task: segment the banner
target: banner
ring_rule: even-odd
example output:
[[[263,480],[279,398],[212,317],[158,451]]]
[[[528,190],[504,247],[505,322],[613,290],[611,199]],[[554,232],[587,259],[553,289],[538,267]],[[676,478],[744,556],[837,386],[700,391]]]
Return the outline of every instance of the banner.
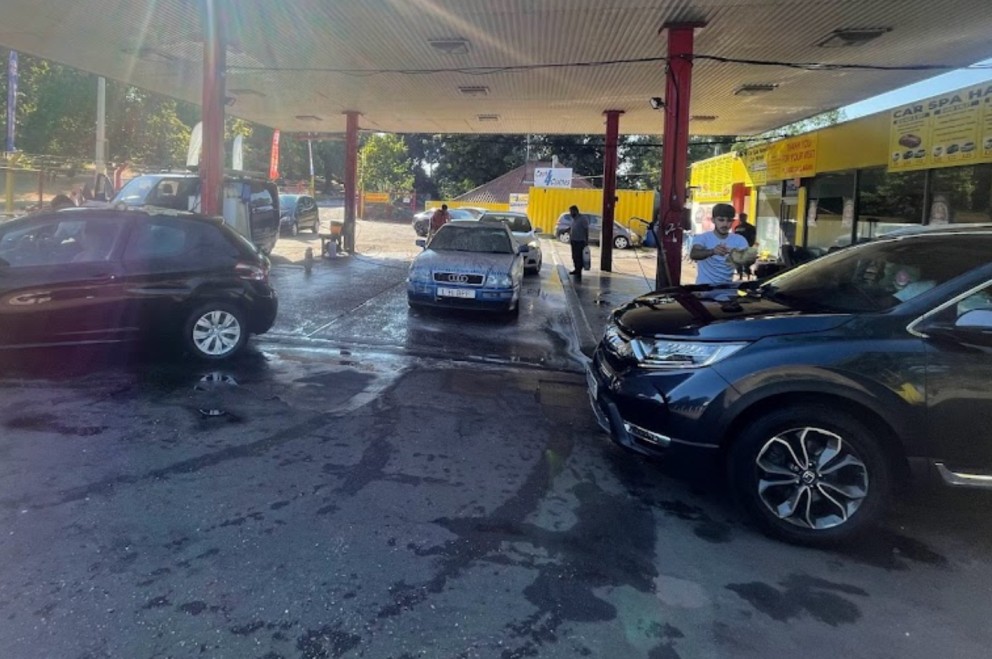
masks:
[[[516,212],[527,212],[528,208],[529,198],[529,194],[513,193],[509,193],[509,210]]]
[[[243,170],[243,135],[237,135],[234,139],[232,147],[232,169],[238,171]]]
[[[890,114],[889,158],[888,171],[912,171],[932,168],[992,162],[992,83],[985,83],[932,97],[892,110]]]
[[[16,101],[17,97],[18,77],[18,55],[16,51],[10,51],[9,55],[7,72],[8,78],[7,111],[6,152],[10,153],[15,150]]]
[[[202,146],[202,122],[198,122],[192,129],[188,146],[186,163],[187,167],[194,167],[199,165],[200,154]]]
[[[274,180],[279,179],[279,148],[280,132],[277,128],[273,133],[269,173],[269,179]]]

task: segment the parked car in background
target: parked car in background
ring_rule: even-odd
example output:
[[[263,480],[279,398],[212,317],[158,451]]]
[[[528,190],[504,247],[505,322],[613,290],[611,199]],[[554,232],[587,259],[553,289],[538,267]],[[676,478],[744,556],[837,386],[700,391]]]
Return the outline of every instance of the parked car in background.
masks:
[[[315,200],[310,195],[294,194],[279,194],[280,230],[293,236],[297,235],[301,229],[309,229],[315,234],[319,233],[320,227],[319,211]]]
[[[474,218],[474,219],[478,219],[488,211],[487,209],[479,207],[467,206],[460,206],[456,209],[458,210],[470,213]]]
[[[543,256],[540,241],[537,235],[541,231],[533,227],[526,213],[512,212],[502,212],[488,211],[478,218],[480,222],[499,222],[506,225],[510,230],[517,244],[528,247],[525,260],[525,273],[529,272],[536,274],[540,272],[543,261]]]
[[[245,174],[227,174],[224,178],[224,202],[222,213],[225,223],[255,244],[264,254],[270,254],[279,237],[279,198],[277,188],[273,182]],[[185,211],[200,211],[200,179],[197,174],[189,172],[174,173],[147,174],[136,177],[123,186],[114,198],[112,204],[122,203],[133,207],[154,206]]]
[[[416,214],[412,224],[417,236],[426,237],[428,233],[430,224],[430,220],[436,209],[429,209]],[[449,209],[449,215],[451,220],[476,220],[478,216],[464,209]]]
[[[718,287],[674,287],[642,296],[615,310],[587,375],[596,418],[618,444],[643,455],[681,454],[705,460],[717,455],[726,467],[737,498],[765,532],[782,540],[822,546],[853,538],[879,520],[899,480],[917,471],[937,473],[947,486],[988,488],[992,471],[992,230],[961,225],[856,245],[831,253],[760,283]]]
[[[182,347],[195,356],[209,361],[233,357],[244,345],[249,335],[264,333],[273,325],[277,310],[277,296],[268,281],[270,262],[257,248],[220,220],[186,212],[149,207],[145,209],[73,208],[37,213],[0,224],[0,347],[7,348],[118,342],[153,337]]]
[[[641,241],[640,235],[619,223],[614,221],[613,230],[613,246],[618,249],[625,249],[639,245]],[[560,215],[555,225],[555,235],[558,240],[565,243],[570,241],[571,216],[567,212]],[[584,213],[589,219],[589,238],[591,243],[600,244],[602,228],[602,215]]]
[[[428,244],[422,239],[416,243],[426,248],[412,262],[407,281],[408,303],[413,308],[424,306],[489,310],[516,314],[519,310],[519,301],[527,246],[518,246],[508,228],[503,223],[485,223],[474,221],[453,221],[439,228]]]

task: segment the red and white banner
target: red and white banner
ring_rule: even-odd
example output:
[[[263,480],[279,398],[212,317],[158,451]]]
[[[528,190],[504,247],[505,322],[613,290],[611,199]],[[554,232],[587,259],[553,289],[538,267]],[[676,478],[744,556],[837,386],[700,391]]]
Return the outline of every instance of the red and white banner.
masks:
[[[271,180],[275,180],[279,178],[279,148],[280,132],[277,128],[273,133],[272,141],[271,154],[269,173],[269,177]]]

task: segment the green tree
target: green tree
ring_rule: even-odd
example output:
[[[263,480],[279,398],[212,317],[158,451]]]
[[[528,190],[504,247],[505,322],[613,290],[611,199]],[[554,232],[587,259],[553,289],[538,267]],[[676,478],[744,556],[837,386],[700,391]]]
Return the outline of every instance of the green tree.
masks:
[[[391,134],[374,134],[367,138],[360,151],[360,175],[359,184],[362,190],[383,192],[404,191],[411,191],[414,182],[413,165],[402,137]]]

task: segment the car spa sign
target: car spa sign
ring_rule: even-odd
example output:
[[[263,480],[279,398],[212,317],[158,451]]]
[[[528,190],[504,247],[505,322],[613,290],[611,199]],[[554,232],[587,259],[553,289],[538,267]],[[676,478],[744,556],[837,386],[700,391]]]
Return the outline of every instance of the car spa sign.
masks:
[[[979,85],[922,100],[891,111],[888,166],[891,171],[908,171],[947,166],[992,162],[992,82]]]

